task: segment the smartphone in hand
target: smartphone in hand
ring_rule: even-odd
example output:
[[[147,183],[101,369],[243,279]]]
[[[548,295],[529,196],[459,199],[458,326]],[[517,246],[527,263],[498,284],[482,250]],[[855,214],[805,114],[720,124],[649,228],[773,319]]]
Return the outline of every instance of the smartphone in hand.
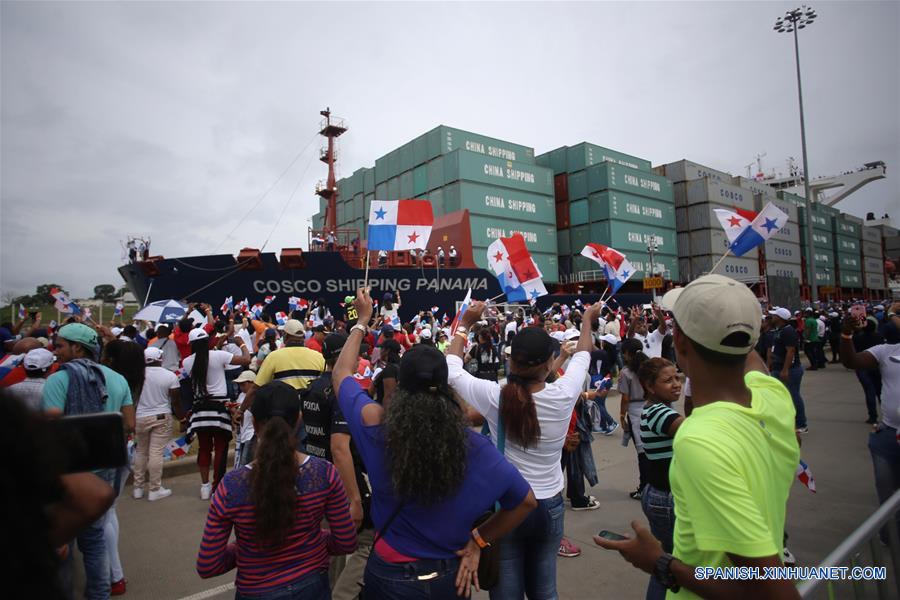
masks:
[[[620,534],[606,530],[602,530],[598,533],[598,537],[614,541],[622,541],[628,539],[624,536]]]
[[[62,451],[63,473],[72,473],[119,467],[127,464],[127,454],[123,419],[120,413],[106,412],[92,414],[68,416],[51,420],[50,425]]]

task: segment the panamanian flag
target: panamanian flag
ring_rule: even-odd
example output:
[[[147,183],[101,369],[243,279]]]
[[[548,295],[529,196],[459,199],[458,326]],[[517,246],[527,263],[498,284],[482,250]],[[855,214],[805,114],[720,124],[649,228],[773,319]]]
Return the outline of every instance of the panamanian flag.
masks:
[[[382,201],[376,200],[371,202],[368,230],[368,250],[394,251],[426,248],[432,230],[434,218],[431,203],[427,200],[410,200]]]
[[[259,303],[255,303],[250,309],[250,313],[257,319],[261,319],[264,309],[264,305]]]
[[[488,247],[487,254],[488,263],[495,273],[508,301],[522,301],[527,300],[531,302],[548,293],[542,281],[542,274],[529,253],[524,238],[521,233],[516,232],[510,237],[497,239]]]
[[[284,326],[286,322],[289,318],[287,314],[282,311],[280,311],[275,314],[276,323],[280,326]]]
[[[461,316],[468,308],[471,302],[471,288],[469,288],[461,306],[454,318],[451,325],[451,336],[455,334],[460,322]],[[446,323],[446,313],[444,316]]]
[[[114,316],[122,316],[124,311],[124,304],[120,301],[115,304]]]
[[[190,449],[191,441],[190,437],[187,434],[178,438],[171,440],[163,449],[163,458],[166,460],[170,460],[182,457],[186,455]]]
[[[300,302],[304,302],[301,298],[294,296],[290,296],[288,299],[288,305],[289,311],[293,312],[300,309]]]
[[[267,305],[272,303],[275,299],[277,297],[274,295],[266,295],[264,299],[264,303]]]
[[[771,203],[767,203],[764,207],[752,221],[749,226],[744,229],[730,245],[729,249],[732,254],[738,257],[761,245],[786,224],[789,216]]]
[[[811,492],[816,493],[816,486],[814,478],[807,464],[801,459],[796,469],[796,475],[799,481],[805,485]]]
[[[220,308],[221,313],[226,314],[233,310],[234,305],[232,295],[225,298],[222,306]]]
[[[18,311],[18,319],[20,320],[24,320],[26,315],[26,310],[23,304],[20,303]]]
[[[246,313],[249,309],[249,303],[247,298],[245,297],[242,301],[238,302],[234,307],[236,313],[242,314]]]
[[[729,243],[733,243],[740,233],[745,229],[750,226],[751,222],[757,217],[758,213],[743,209],[735,208],[734,211],[723,209],[714,209],[714,212],[724,231]]]
[[[587,243],[580,254],[598,263],[602,267],[605,272],[607,280],[611,290],[611,294],[615,294],[635,273],[635,269],[622,253],[612,248],[602,244],[592,243]]]
[[[51,288],[51,295],[55,300],[54,307],[62,313],[78,315],[82,313],[81,308],[62,291],[58,288]]]

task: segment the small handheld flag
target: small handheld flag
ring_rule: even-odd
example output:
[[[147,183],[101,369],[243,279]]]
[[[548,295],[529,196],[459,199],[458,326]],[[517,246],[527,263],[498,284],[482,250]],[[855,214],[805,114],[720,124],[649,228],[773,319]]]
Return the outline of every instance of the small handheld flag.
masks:
[[[471,301],[471,288],[469,288],[461,306],[460,309],[454,318],[451,327],[451,336],[455,334],[458,327],[461,316],[468,308]]]
[[[117,302],[115,306],[114,312],[114,316],[119,317],[117,316],[122,316],[124,311],[124,304],[121,302]]]
[[[799,481],[805,485],[811,492],[816,493],[816,486],[814,478],[807,464],[801,459],[796,469],[796,475]]]
[[[255,303],[250,309],[250,313],[257,319],[261,319],[264,310],[264,306],[259,303]]]
[[[537,298],[548,293],[542,281],[542,274],[529,253],[523,235],[518,232],[507,238],[502,237],[493,242],[488,248],[487,255],[488,263],[495,274],[509,301],[519,301],[528,300],[533,302]]]
[[[431,312],[432,314],[436,314],[439,310],[439,307],[437,306],[432,306],[431,308]]]
[[[51,288],[51,295],[55,300],[54,307],[62,313],[80,315],[82,312],[81,308],[62,291],[58,288]]]
[[[287,314],[282,311],[280,311],[275,314],[276,323],[280,326],[284,326],[289,317]]]
[[[233,310],[234,305],[232,296],[227,296],[223,304],[220,309],[221,313],[226,314]]]
[[[163,455],[164,459],[169,460],[185,456],[189,451],[191,443],[188,435],[185,435],[172,440],[163,448]]]
[[[367,249],[392,251],[416,249],[426,249],[434,221],[431,203],[427,200],[405,200],[389,201],[373,200],[371,204],[369,217]]]
[[[245,314],[249,309],[249,303],[247,298],[245,297],[242,301],[238,302],[234,307],[235,311],[240,314]]]
[[[734,212],[726,209],[713,209],[724,231],[729,243],[733,243],[740,233],[746,229],[756,217],[758,213],[736,208]]]
[[[753,220],[736,238],[729,247],[730,252],[738,257],[761,245],[786,224],[789,216],[770,202],[763,208]]]
[[[635,269],[622,253],[610,247],[601,244],[589,243],[581,250],[581,255],[586,257],[598,263],[604,269],[611,292],[611,295],[616,293],[635,273]]]
[[[270,304],[275,300],[276,296],[274,295],[269,295],[264,298],[264,302],[266,305]]]
[[[26,315],[26,311],[24,305],[20,303],[18,311],[18,317],[19,321],[24,319]]]

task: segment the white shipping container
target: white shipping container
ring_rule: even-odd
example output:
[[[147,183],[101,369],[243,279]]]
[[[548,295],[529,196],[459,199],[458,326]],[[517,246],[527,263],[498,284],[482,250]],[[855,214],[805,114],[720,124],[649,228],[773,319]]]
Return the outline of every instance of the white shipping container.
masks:
[[[757,197],[754,204],[755,208],[754,210],[759,211],[768,203],[772,204],[788,215],[788,222],[793,223],[798,223],[799,216],[797,207],[793,204],[791,202],[776,198],[772,199]]]
[[[863,226],[861,229],[861,234],[862,240],[874,243],[881,245],[882,238],[882,234],[880,230],[875,227],[867,226]]]
[[[706,178],[688,182],[686,190],[686,203],[689,205],[709,203],[716,203],[731,207],[735,206],[753,211],[755,205],[753,192],[730,184],[717,181]],[[679,200],[676,196],[676,206]]]
[[[730,183],[733,177],[730,174],[686,160],[681,160],[663,166],[665,176],[672,182],[681,182],[708,177],[715,180]]]
[[[770,239],[778,240],[795,244],[800,244],[800,226],[795,222],[789,221],[776,232],[775,231]]]
[[[863,255],[867,257],[878,258],[883,258],[883,253],[881,243],[877,243],[864,240],[861,242],[862,246],[862,251]]]
[[[721,262],[714,273],[727,276],[740,281],[759,278],[759,265],[758,260],[740,257],[728,256]],[[721,255],[708,255],[704,256],[696,256],[690,258],[692,278],[696,278],[703,274],[708,273],[713,266],[721,259]]]
[[[760,195],[768,199],[776,199],[776,190],[773,188],[761,182],[740,176],[732,177],[731,183],[737,186],[753,191],[755,195]]]
[[[720,255],[724,254],[729,245],[727,237],[724,230],[720,227],[691,231],[689,253],[684,256],[703,255]],[[753,249],[742,257],[758,259],[758,249]]]
[[[876,290],[885,290],[887,286],[885,276],[882,274],[879,275],[877,274],[866,273],[865,278],[865,287],[869,289]]]
[[[884,274],[884,259],[865,256],[863,258],[863,268],[866,273],[877,274]]]
[[[777,240],[771,239],[765,242],[765,254],[767,261],[773,261],[799,265],[801,262],[801,248],[798,244],[794,244]]]
[[[791,277],[797,279],[798,281],[802,279],[802,269],[800,264],[792,264],[767,260],[766,265],[766,275],[770,276],[787,277]]]

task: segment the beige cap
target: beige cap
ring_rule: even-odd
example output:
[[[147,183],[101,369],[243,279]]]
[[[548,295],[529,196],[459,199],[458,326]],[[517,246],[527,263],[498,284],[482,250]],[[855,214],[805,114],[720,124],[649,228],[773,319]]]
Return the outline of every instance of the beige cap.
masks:
[[[759,337],[761,310],[758,300],[746,285],[722,275],[711,274],[698,278],[683,288],[672,289],[662,297],[662,308],[672,311],[679,328],[686,336],[704,348],[724,354],[743,355],[751,351]]]
[[[237,377],[234,380],[235,383],[251,382],[255,382],[256,375],[253,371],[249,370],[245,370]]]
[[[290,319],[285,322],[283,329],[283,333],[287,335],[292,335],[296,336],[303,335],[305,332],[304,328],[302,324],[299,320],[294,319]]]

